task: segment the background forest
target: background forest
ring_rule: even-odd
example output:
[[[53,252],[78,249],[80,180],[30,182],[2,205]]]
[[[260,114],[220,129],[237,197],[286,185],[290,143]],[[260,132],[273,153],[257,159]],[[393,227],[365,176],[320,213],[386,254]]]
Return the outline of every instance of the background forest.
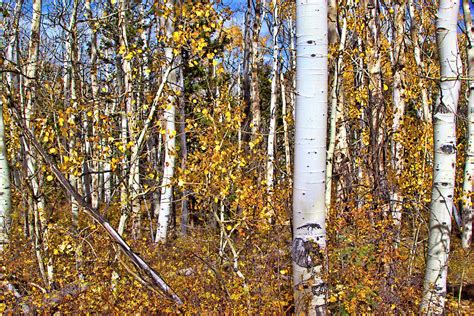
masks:
[[[0,293],[0,313],[96,312],[101,313],[288,313],[294,311],[292,276],[292,208],[297,44],[295,2],[276,0],[221,1],[155,0],[5,0],[0,3]],[[328,129],[325,203],[327,211],[327,265],[323,275],[328,288],[327,309],[334,314],[383,313],[418,313],[422,296],[433,180],[433,108],[439,93],[440,67],[436,39],[437,0],[330,0],[328,16]],[[463,77],[456,121],[456,178],[449,264],[447,313],[472,314],[474,269],[470,243],[472,236],[472,171],[474,148],[469,148],[474,100],[469,107],[470,74]],[[457,36],[465,74],[473,53],[468,0],[460,11]]]

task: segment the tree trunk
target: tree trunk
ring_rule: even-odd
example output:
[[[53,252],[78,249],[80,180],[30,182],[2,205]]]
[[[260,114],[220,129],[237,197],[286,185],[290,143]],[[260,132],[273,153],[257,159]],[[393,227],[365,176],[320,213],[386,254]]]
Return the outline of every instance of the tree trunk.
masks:
[[[474,178],[473,179],[474,165],[474,78],[474,31],[472,28],[472,19],[470,7],[468,0],[463,0],[463,7],[464,19],[466,27],[466,31],[468,36],[467,51],[468,65],[469,89],[467,131],[467,137],[466,158],[464,170],[463,189],[463,204],[462,217],[463,221],[462,238],[462,247],[465,249],[469,249],[471,244],[473,223],[473,207],[472,203]]]
[[[23,6],[24,0],[17,0],[15,4],[14,14],[13,18],[13,22],[11,28],[12,33],[9,38],[8,43],[6,50],[6,62],[11,64],[13,68],[20,69],[18,54],[19,40],[19,23]],[[15,89],[19,88],[20,83],[18,74],[13,72],[7,72],[7,81],[10,89]]]
[[[96,27],[91,7],[91,0],[86,0],[85,3],[86,13],[91,34],[90,43],[90,52],[91,68],[90,72],[93,109],[93,114],[91,122],[92,124],[92,136],[95,138],[99,138],[99,129],[97,125],[99,124],[99,102],[98,98],[99,94],[98,67],[97,63],[98,57],[98,48]],[[94,171],[92,175],[91,192],[91,203],[93,208],[97,208],[99,204],[101,188],[100,187],[100,180],[102,168],[102,164],[98,156],[94,156],[94,151],[92,147],[89,156],[93,160],[90,164],[90,169]],[[100,145],[104,145],[103,140],[99,139]]]
[[[164,145],[165,149],[165,153],[163,171],[163,176],[161,185],[160,208],[158,219],[158,224],[155,242],[162,242],[166,241],[167,234],[172,207],[173,188],[171,184],[171,181],[174,175],[176,150],[175,146],[176,140],[176,130],[175,126],[176,106],[177,100],[172,94],[168,98],[169,104],[164,113],[165,125]],[[169,64],[180,65],[180,61],[178,57],[173,55],[173,47],[165,47],[165,54]],[[175,68],[170,73],[168,81],[171,87],[179,85],[180,81],[179,76],[181,75],[179,70]],[[174,31],[173,20],[172,15],[166,20],[166,33],[168,38],[171,38]],[[174,1],[166,2],[168,7],[173,8]]]
[[[436,23],[436,32],[441,74],[440,84],[440,96],[437,98],[434,117],[434,163],[432,197],[430,209],[429,235],[423,298],[420,308],[421,313],[436,314],[443,314],[446,295],[446,285],[448,262],[448,256],[450,247],[451,217],[453,205],[455,178],[456,152],[456,132],[455,119],[459,95],[460,83],[458,79],[462,72],[457,40],[457,25],[459,9],[459,0],[440,0]]]
[[[303,313],[313,315],[326,313],[326,303],[327,287],[322,278],[324,273],[326,260],[325,193],[326,146],[328,70],[327,59],[328,42],[327,35],[327,2],[314,0],[310,0],[302,2],[297,2],[297,64],[296,103],[294,175],[293,202],[293,244],[292,248],[293,276],[295,300],[295,314]]]
[[[10,179],[9,169],[6,151],[5,134],[3,114],[4,108],[4,100],[3,96],[0,96],[0,252],[2,251],[3,245],[8,243],[8,237],[11,225],[11,202]]]
[[[48,229],[44,198],[40,191],[40,180],[38,174],[37,163],[36,158],[29,154],[30,152],[29,145],[24,138],[25,152],[26,156],[25,158],[27,169],[27,174],[29,178],[33,196],[32,202],[29,213],[34,215],[35,231],[35,249],[41,273],[44,277],[47,286],[51,287],[53,283],[54,273],[52,259],[49,255],[49,229]],[[36,98],[36,94],[38,59],[40,39],[40,33],[42,6],[42,0],[33,0],[33,12],[31,26],[26,73],[27,77],[25,81],[26,89],[25,123],[27,128],[33,133],[34,129],[34,124],[31,119],[34,113],[34,106]],[[47,260],[47,266],[45,271],[43,260]],[[42,248],[40,243],[42,239]]]
[[[270,114],[270,120],[267,145],[267,167],[266,174],[267,190],[269,193],[273,191],[274,183],[274,174],[275,152],[276,128],[277,104],[278,65],[279,50],[278,37],[280,23],[278,15],[278,5],[276,0],[272,1],[274,11],[273,12],[273,26],[272,30],[273,34],[273,54],[271,78],[271,83]]]
[[[331,105],[330,128],[329,143],[327,154],[325,200],[326,210],[329,211],[331,206],[333,181],[333,172],[335,155],[337,124],[340,115],[338,107],[339,103],[339,99],[340,73],[342,69],[343,53],[345,48],[347,25],[346,18],[344,15],[342,24],[343,23],[338,51],[338,56],[334,68],[334,72],[332,80],[331,95],[330,97]]]
[[[393,96],[393,108],[392,139],[391,149],[392,153],[392,166],[395,173],[395,183],[392,184],[390,201],[391,205],[391,211],[395,232],[395,247],[399,244],[401,224],[403,198],[400,192],[400,188],[397,184],[398,179],[402,179],[403,159],[402,155],[403,147],[399,140],[403,118],[405,111],[404,88],[404,80],[405,48],[404,40],[405,32],[405,26],[406,4],[394,3],[394,15],[395,19],[393,45],[392,49],[393,53]]]
[[[262,0],[256,0],[255,5],[255,12],[252,29],[251,54],[251,77],[250,88],[251,110],[251,139],[255,140],[258,138],[261,126],[260,92],[259,85],[258,71],[260,55],[259,52],[259,45],[260,33],[262,22]]]
[[[287,99],[285,81],[284,77],[283,72],[280,72],[281,100],[282,98],[282,116],[284,135],[283,134],[284,139],[285,157],[285,170],[289,179],[291,176],[291,152],[289,136],[288,125],[288,113]]]
[[[425,66],[421,55],[421,51],[419,39],[419,34],[421,31],[421,25],[423,25],[423,21],[417,22],[415,19],[415,8],[413,0],[408,0],[408,3],[411,20],[411,24],[410,33],[413,46],[413,51],[415,60],[417,67],[421,72],[417,75],[421,78],[418,81],[418,85],[421,92],[422,98],[422,117],[425,122],[431,123],[432,119],[432,113],[431,108],[429,104],[428,97],[428,92],[423,80],[422,77],[425,70]]]

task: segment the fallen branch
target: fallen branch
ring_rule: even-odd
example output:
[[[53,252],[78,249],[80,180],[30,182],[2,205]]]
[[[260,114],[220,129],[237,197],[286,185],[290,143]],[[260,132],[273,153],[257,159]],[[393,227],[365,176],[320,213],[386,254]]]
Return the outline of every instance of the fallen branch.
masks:
[[[128,244],[122,237],[99,212],[90,205],[73,187],[53,162],[42,146],[38,142],[30,130],[26,127],[21,118],[18,115],[17,120],[25,135],[28,140],[33,146],[49,167],[61,185],[64,191],[82,207],[82,210],[86,213],[102,227],[103,227],[113,241],[117,243],[126,256],[130,258],[137,268],[141,270],[151,278],[153,284],[159,288],[163,292],[171,299],[179,305],[183,304],[182,300],[174,292],[171,288],[156,271],[145,262],[139,255],[134,252]]]

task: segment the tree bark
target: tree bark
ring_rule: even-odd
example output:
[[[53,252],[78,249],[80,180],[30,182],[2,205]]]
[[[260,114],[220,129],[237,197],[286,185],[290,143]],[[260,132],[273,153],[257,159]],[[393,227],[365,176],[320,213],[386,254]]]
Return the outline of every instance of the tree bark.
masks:
[[[272,0],[273,10],[273,25],[272,29],[273,49],[273,55],[271,76],[271,83],[270,114],[270,120],[267,145],[267,163],[266,174],[267,190],[269,193],[273,191],[274,183],[274,174],[275,152],[276,131],[277,101],[278,67],[279,48],[278,39],[280,24],[278,13],[278,4],[276,0]]]
[[[473,188],[474,180],[473,176],[474,168],[474,78],[474,32],[472,24],[472,17],[469,2],[469,0],[463,0],[463,7],[464,19],[466,27],[467,37],[467,52],[468,64],[469,90],[468,107],[467,130],[467,136],[466,157],[464,169],[463,190],[463,197],[462,218],[463,222],[462,233],[462,247],[465,249],[469,249],[471,244],[473,224],[473,206],[472,202],[473,196]]]
[[[402,4],[394,3],[394,16],[395,20],[394,27],[394,34],[392,51],[393,53],[393,92],[392,96],[393,100],[392,145],[391,143],[392,159],[392,166],[396,176],[395,181],[391,189],[391,196],[390,200],[391,206],[391,212],[395,233],[395,246],[397,247],[400,241],[400,235],[403,197],[400,192],[400,188],[397,184],[397,179],[401,179],[403,167],[403,157],[402,155],[403,147],[398,139],[400,138],[401,126],[405,112],[404,87],[404,72],[403,70],[405,62],[405,45],[404,41],[405,31],[405,26],[406,6],[403,1]]]
[[[165,128],[164,143],[165,149],[165,153],[163,171],[163,176],[161,185],[160,208],[158,219],[158,225],[156,235],[155,242],[162,242],[166,241],[169,224],[169,219],[171,214],[173,198],[173,188],[171,182],[174,175],[176,148],[176,130],[175,123],[177,98],[171,94],[168,98],[168,105],[164,112]],[[179,58],[173,54],[173,47],[165,47],[165,54],[169,64],[174,66],[169,76],[168,81],[171,87],[179,86],[181,72],[176,66],[181,64]],[[168,38],[171,38],[174,31],[172,15],[166,20],[166,33]],[[175,2],[170,0],[166,5],[172,9]]]
[[[293,244],[292,248],[293,276],[295,303],[295,313],[313,315],[326,313],[326,304],[327,286],[322,278],[325,269],[326,255],[326,219],[325,198],[326,145],[328,69],[327,59],[328,47],[327,2],[314,0],[310,0],[302,2],[297,2],[297,27],[297,58],[295,142],[293,204]]]
[[[437,98],[434,117],[434,163],[432,197],[430,211],[429,235],[423,296],[422,302],[420,307],[421,313],[436,314],[443,314],[446,295],[446,285],[448,262],[448,256],[450,247],[451,217],[453,206],[456,158],[456,130],[455,119],[459,95],[460,85],[459,77],[462,72],[462,65],[458,49],[457,34],[457,27],[459,8],[459,0],[440,0],[436,23],[436,32],[441,74],[440,84],[440,96]]]

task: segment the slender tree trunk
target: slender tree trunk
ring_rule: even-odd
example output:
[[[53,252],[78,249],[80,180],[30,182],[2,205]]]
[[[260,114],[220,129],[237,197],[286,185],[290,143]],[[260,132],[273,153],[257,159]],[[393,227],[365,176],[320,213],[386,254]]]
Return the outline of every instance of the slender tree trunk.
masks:
[[[415,61],[417,66],[420,71],[418,75],[420,78],[418,81],[418,85],[421,92],[422,98],[422,117],[425,122],[431,123],[432,119],[432,113],[428,98],[428,92],[425,84],[423,79],[421,78],[425,70],[425,65],[422,59],[420,46],[419,39],[419,34],[421,30],[422,21],[418,22],[415,19],[415,6],[413,0],[408,0],[408,3],[411,21],[410,35],[412,40],[413,50]]]
[[[405,3],[400,4],[396,3],[393,5],[395,21],[394,25],[393,54],[393,105],[392,142],[391,146],[392,156],[392,166],[396,176],[396,180],[401,179],[403,167],[403,159],[402,155],[403,147],[399,140],[403,118],[405,112],[404,87],[404,78],[405,50],[404,38],[405,34],[405,23],[406,7]],[[392,185],[390,202],[391,204],[391,211],[395,232],[395,246],[398,246],[400,239],[400,235],[403,199],[399,187],[396,183]]]
[[[295,24],[291,16],[288,21],[288,25],[290,36],[290,62],[292,77],[291,82],[290,105],[292,112],[293,120],[296,116],[296,74],[296,47],[295,43],[296,33]]]
[[[13,19],[12,28],[11,26],[12,33],[10,36],[6,50],[6,60],[7,66],[10,62],[15,69],[20,69],[19,64],[18,52],[19,38],[19,23],[22,11],[24,0],[16,0]],[[7,80],[9,87],[13,90],[19,88],[20,83],[18,74],[11,72],[7,72]]]
[[[255,0],[255,14],[252,27],[251,56],[250,65],[251,71],[250,93],[251,105],[251,137],[253,141],[258,138],[261,126],[260,92],[259,85],[258,71],[260,56],[259,51],[259,47],[260,33],[262,22],[262,0]]]
[[[24,139],[27,171],[33,195],[32,204],[30,204],[30,214],[34,214],[35,232],[35,251],[38,261],[41,273],[44,277],[47,286],[51,287],[53,283],[54,273],[52,259],[49,255],[49,229],[48,229],[44,198],[40,191],[40,181],[37,166],[37,162],[34,156],[30,155],[29,145]],[[31,26],[26,73],[27,77],[25,81],[26,89],[25,123],[27,128],[33,133],[34,129],[34,125],[32,121],[32,117],[34,113],[34,107],[36,96],[37,75],[40,38],[40,32],[42,8],[42,0],[33,0],[33,12]],[[47,266],[45,271],[43,259],[47,261]]]
[[[462,65],[458,49],[457,36],[457,27],[459,8],[459,0],[440,0],[436,23],[436,31],[441,73],[440,88],[440,96],[437,98],[434,117],[434,164],[432,197],[430,209],[429,235],[423,298],[420,309],[421,313],[436,314],[443,314],[446,295],[446,285],[448,262],[448,256],[450,249],[451,217],[453,205],[455,178],[456,154],[456,132],[455,119],[459,95],[460,83],[458,79],[462,72]]]
[[[91,34],[90,43],[90,52],[91,68],[90,72],[93,109],[93,115],[91,120],[92,126],[92,135],[94,138],[99,137],[99,129],[98,125],[100,121],[99,118],[99,102],[98,98],[99,94],[98,67],[97,65],[98,55],[97,35],[94,18],[91,7],[91,0],[86,0],[85,2],[86,14],[89,21],[89,26]],[[92,175],[91,194],[91,203],[93,208],[98,208],[100,197],[100,173],[102,170],[102,164],[97,156],[93,154],[95,152],[91,147],[91,152],[89,153],[89,157],[94,160],[89,163],[90,169],[94,171]],[[98,141],[103,145],[102,138]]]
[[[11,225],[11,199],[10,176],[9,168],[6,151],[5,134],[5,129],[3,113],[5,104],[4,103],[5,98],[0,95],[0,252],[2,251],[3,245],[8,243],[8,237]],[[17,0],[15,6],[12,29],[12,33],[10,36],[6,49],[6,64],[11,63],[14,67],[18,68],[18,59],[17,50],[19,30],[19,21],[24,0]],[[13,91],[19,87],[19,76],[9,71],[6,76],[10,91]]]
[[[163,171],[163,176],[161,185],[160,208],[158,219],[158,224],[155,242],[162,242],[166,241],[167,233],[169,225],[172,208],[173,188],[171,184],[171,181],[174,175],[176,148],[176,130],[175,126],[176,108],[177,99],[171,94],[168,99],[169,104],[164,113],[165,125],[164,145],[165,149],[165,153]],[[172,46],[165,48],[165,54],[169,64],[180,65],[180,60],[174,55]],[[178,69],[174,69],[170,72],[169,81],[170,86],[173,87],[180,83],[179,77],[180,73]],[[174,31],[173,20],[171,15],[166,22],[166,33],[168,38],[171,38]],[[172,8],[176,1],[170,1],[166,3],[168,7]]]
[[[472,238],[473,220],[473,206],[472,202],[473,196],[473,188],[474,180],[473,176],[474,168],[474,78],[474,32],[472,24],[472,17],[469,2],[469,0],[463,0],[463,7],[464,19],[466,27],[466,31],[468,36],[467,49],[468,66],[469,88],[468,111],[468,116],[466,158],[464,170],[463,189],[463,204],[462,217],[463,221],[462,238],[462,247],[469,250]]]
[[[120,204],[121,202],[122,213],[119,224],[118,232],[122,235],[125,229],[126,222],[130,214],[133,201],[136,197],[133,191],[133,184],[137,170],[138,162],[138,155],[135,162],[128,159],[127,148],[129,136],[132,137],[129,133],[133,128],[132,123],[129,119],[129,114],[133,116],[134,112],[132,106],[132,86],[131,88],[132,71],[130,59],[128,55],[129,49],[127,31],[127,19],[126,15],[128,8],[128,2],[124,0],[119,0],[119,32],[120,30],[119,40],[121,55],[119,67],[121,67],[120,71],[122,75],[122,89],[119,89],[123,97],[123,101],[121,105],[121,136],[122,146],[121,151],[123,155],[121,193]]]
[[[0,96],[0,252],[2,251],[3,245],[8,243],[8,237],[11,225],[11,202],[10,179],[9,169],[6,151],[5,134],[3,114],[4,109],[3,96]]]
[[[247,132],[250,124],[251,104],[250,89],[251,82],[250,75],[251,41],[250,43],[251,38],[250,34],[251,28],[251,1],[247,0],[247,7],[244,19],[244,34],[243,49],[242,72],[242,87],[243,95],[244,109],[246,117],[241,128],[240,134],[244,129],[244,132]],[[244,134],[244,138],[248,140],[247,134]]]
[[[281,98],[282,100],[282,116],[284,135],[283,134],[284,139],[285,157],[285,170],[289,179],[291,176],[291,151],[289,138],[288,123],[288,116],[287,97],[286,92],[285,79],[282,71],[280,74]]]
[[[328,44],[327,34],[328,30],[327,19],[327,2],[314,0],[310,0],[302,2],[297,2],[297,82],[295,134],[295,155],[293,197],[293,242],[292,251],[294,292],[295,296],[295,314],[321,315],[326,313],[326,303],[327,287],[322,278],[324,273],[326,259],[325,194],[326,144],[328,71],[327,56]]]
[[[337,27],[338,9],[338,5],[336,0],[328,0],[328,39],[329,45],[333,45],[337,43],[339,39],[339,33]]]
[[[343,55],[345,47],[347,28],[347,23],[345,15],[342,22],[342,27],[338,52],[338,56],[335,64],[334,65],[334,71],[332,80],[331,95],[330,97],[331,105],[330,128],[329,143],[327,154],[325,200],[326,210],[329,211],[331,206],[333,181],[333,172],[335,155],[337,124],[338,119],[340,115],[338,107],[339,103],[339,99],[340,73],[342,69]]]
[[[69,150],[73,155],[77,155],[78,153],[76,149],[76,133],[72,132],[78,128],[75,122],[75,112],[77,111],[78,103],[78,90],[77,83],[78,79],[77,68],[78,57],[77,44],[77,31],[76,27],[77,13],[79,1],[75,0],[73,6],[68,31],[68,38],[66,46],[66,57],[65,63],[66,63],[64,80],[65,94],[70,96],[70,100],[66,97],[66,108],[73,107],[69,119],[75,123],[70,126],[69,141]],[[78,222],[79,204],[71,196],[71,209],[73,226],[76,227]],[[76,190],[79,186],[79,180],[74,171],[69,175],[71,184]]]
[[[273,54],[271,78],[270,116],[270,120],[267,145],[267,167],[266,173],[267,191],[272,193],[274,185],[274,174],[275,152],[276,131],[277,101],[278,67],[279,50],[278,37],[280,23],[278,13],[278,4],[276,0],[272,0],[273,8],[273,30],[272,28],[273,36]]]

